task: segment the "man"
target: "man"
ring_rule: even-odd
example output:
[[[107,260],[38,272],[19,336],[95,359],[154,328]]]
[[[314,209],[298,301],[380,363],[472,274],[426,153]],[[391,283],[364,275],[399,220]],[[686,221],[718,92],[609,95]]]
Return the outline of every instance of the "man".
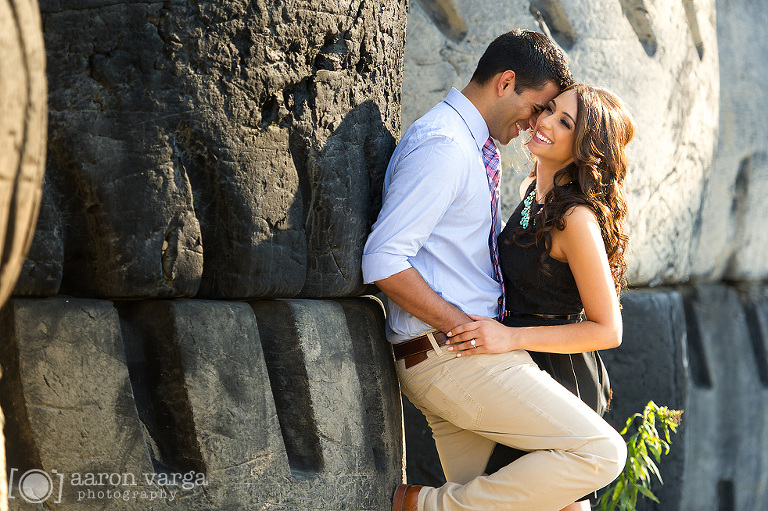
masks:
[[[364,281],[375,282],[388,297],[387,337],[393,343],[402,390],[428,418],[448,483],[439,488],[399,485],[392,510],[429,511],[465,509],[555,511],[613,480],[623,468],[626,451],[622,438],[581,401],[537,368],[526,351],[459,358],[445,349],[446,332],[471,321],[467,314],[498,317],[503,300],[495,241],[500,229],[498,183],[500,167],[494,139],[505,144],[533,125],[537,115],[572,79],[561,51],[544,35],[528,31],[513,31],[496,38],[485,51],[469,84],[460,92],[455,89],[407,131],[394,152],[385,176],[383,207],[363,252]],[[531,452],[489,477],[482,474],[496,442]]]

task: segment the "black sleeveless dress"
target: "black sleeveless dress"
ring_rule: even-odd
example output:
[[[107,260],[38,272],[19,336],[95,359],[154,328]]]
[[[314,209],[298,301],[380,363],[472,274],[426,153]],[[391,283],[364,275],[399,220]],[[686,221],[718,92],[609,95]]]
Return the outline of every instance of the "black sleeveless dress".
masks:
[[[576,283],[568,264],[549,257],[546,261],[550,275],[545,274],[539,267],[539,258],[545,250],[543,244],[526,247],[521,246],[533,241],[533,233],[519,236],[517,244],[513,239],[513,232],[519,228],[524,204],[522,200],[510,217],[498,240],[500,262],[504,280],[507,310],[512,314],[504,316],[504,325],[517,327],[564,324],[583,321],[582,304]],[[542,353],[529,351],[533,360],[556,380],[581,399],[602,416],[607,409],[610,398],[610,385],[607,372],[597,352],[570,354]],[[491,473],[507,465],[525,453],[498,444],[489,461],[486,473]],[[534,201],[531,205],[530,222],[534,223],[541,206]],[[576,319],[550,319],[543,316],[576,316]],[[535,180],[526,191],[527,197],[535,187]]]

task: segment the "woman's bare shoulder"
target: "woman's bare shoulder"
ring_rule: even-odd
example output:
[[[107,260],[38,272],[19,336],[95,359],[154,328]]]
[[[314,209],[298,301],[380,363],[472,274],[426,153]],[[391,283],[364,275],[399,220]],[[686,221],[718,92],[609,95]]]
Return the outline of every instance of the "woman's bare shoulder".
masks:
[[[567,210],[564,216],[565,224],[563,230],[564,232],[578,236],[588,229],[596,227],[600,231],[598,219],[594,212],[589,206],[583,204],[579,204],[571,207]]]

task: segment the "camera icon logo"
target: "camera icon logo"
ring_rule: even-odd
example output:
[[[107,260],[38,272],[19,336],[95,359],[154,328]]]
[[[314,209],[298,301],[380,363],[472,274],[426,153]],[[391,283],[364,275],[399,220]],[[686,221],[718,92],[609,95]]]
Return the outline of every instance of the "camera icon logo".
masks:
[[[63,484],[63,474],[58,474],[56,470],[51,471],[53,475],[59,475],[58,485],[55,484],[54,480],[48,472],[38,469],[30,469],[25,472],[18,478],[18,482],[16,486],[19,495],[27,502],[33,504],[39,504],[45,502],[57,492],[56,499],[52,502],[61,503]],[[10,475],[8,483],[9,491],[8,500],[16,498],[13,494],[14,492],[14,478],[19,469],[13,468],[10,471]]]
[[[22,475],[19,481],[19,490],[21,495],[27,502],[34,503],[41,503],[45,501],[52,495],[54,487],[53,482],[49,474],[41,470],[34,469],[26,472]]]

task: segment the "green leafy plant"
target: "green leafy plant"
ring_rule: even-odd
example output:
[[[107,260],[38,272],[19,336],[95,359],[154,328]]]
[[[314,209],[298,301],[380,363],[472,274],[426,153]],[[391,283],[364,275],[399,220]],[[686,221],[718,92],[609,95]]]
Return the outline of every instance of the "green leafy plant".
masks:
[[[675,433],[680,423],[683,410],[671,410],[667,407],[660,407],[650,400],[642,413],[636,413],[627,419],[625,428],[620,432],[625,438],[631,434],[627,440],[628,455],[624,470],[612,484],[605,488],[595,507],[603,511],[635,511],[638,497],[642,495],[658,503],[658,498],[650,491],[651,473],[663,484],[657,465],[660,461],[662,454],[668,455],[671,442],[670,433]],[[663,435],[658,434],[660,428]]]

